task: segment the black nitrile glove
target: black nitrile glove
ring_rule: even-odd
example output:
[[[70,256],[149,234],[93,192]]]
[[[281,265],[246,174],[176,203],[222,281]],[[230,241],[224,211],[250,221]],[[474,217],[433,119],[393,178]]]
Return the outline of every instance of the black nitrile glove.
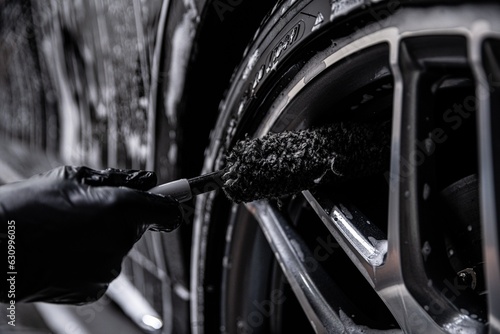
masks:
[[[85,167],[71,167],[65,166],[20,182],[0,186],[0,222],[3,226],[0,238],[3,257],[7,260],[7,241],[6,226],[15,225],[15,266],[3,272],[15,271],[15,301],[42,301],[62,303],[83,303],[97,300],[106,290],[107,286],[120,272],[123,259],[135,243],[147,229],[170,231],[178,227],[182,220],[182,211],[175,199],[144,192],[157,184],[156,176],[153,172],[110,169],[98,171]],[[1,301],[13,300],[12,296],[6,297],[11,287],[6,285],[6,280],[2,279],[0,286]]]

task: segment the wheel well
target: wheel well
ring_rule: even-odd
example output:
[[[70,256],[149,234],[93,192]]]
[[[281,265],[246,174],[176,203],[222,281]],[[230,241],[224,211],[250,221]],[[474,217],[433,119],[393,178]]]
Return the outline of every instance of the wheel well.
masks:
[[[206,3],[195,38],[195,43],[188,67],[185,84],[185,89],[181,102],[182,110],[179,114],[179,132],[180,137],[179,150],[179,164],[180,174],[184,177],[190,177],[198,175],[202,168],[204,157],[204,150],[208,144],[210,131],[214,127],[219,109],[219,104],[229,83],[232,73],[241,60],[245,49],[264,17],[274,5],[276,1],[254,0],[213,0]]]
[[[215,124],[219,111],[219,103],[223,99],[225,90],[229,85],[231,75],[243,57],[244,50],[251,40],[264,17],[269,11],[276,1],[254,0],[200,0],[198,6],[199,18],[186,15],[188,4],[193,7],[193,1],[171,2],[165,25],[165,34],[161,42],[162,51],[160,69],[158,75],[158,94],[156,108],[155,140],[157,146],[155,150],[155,170],[161,182],[179,178],[187,178],[200,175],[205,157],[204,152],[209,142],[209,135]],[[170,242],[165,243],[167,257],[175,254],[168,259],[172,276],[185,286],[189,286],[186,280],[190,275],[190,264],[192,224],[183,224],[176,232],[172,233]],[[170,80],[169,75],[176,70],[173,66],[179,65],[172,61],[175,45],[173,40],[179,28],[184,32],[191,28],[195,30],[192,46],[185,67],[186,72],[183,78],[180,101],[176,101],[175,110],[167,109],[165,101],[167,99],[169,85],[177,83]],[[180,319],[189,317],[186,313],[187,303],[176,296],[174,303],[178,310],[175,315]],[[175,113],[175,124],[171,123],[168,113]],[[188,28],[182,26],[186,17],[190,20]],[[176,159],[171,159],[172,147],[175,147]],[[192,220],[193,216],[189,210],[186,219]],[[175,142],[172,142],[171,133],[175,133]],[[190,206],[194,203],[185,203],[186,207]]]

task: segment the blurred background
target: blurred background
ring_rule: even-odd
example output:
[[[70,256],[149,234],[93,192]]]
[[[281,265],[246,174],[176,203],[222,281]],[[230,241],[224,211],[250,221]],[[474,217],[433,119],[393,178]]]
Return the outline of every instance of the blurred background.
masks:
[[[163,2],[159,0],[45,0],[0,0],[0,184],[19,180],[63,164],[86,165],[95,168],[115,167],[145,169],[149,152],[148,129],[155,125],[149,106],[151,72],[157,29]],[[131,252],[125,261],[123,273],[111,286],[106,296],[96,303],[82,306],[63,306],[40,303],[17,305],[16,327],[8,326],[5,315],[0,318],[0,333],[169,333],[176,321],[172,311],[170,291],[173,285],[177,292],[175,298],[189,298],[181,278],[169,278],[163,246],[167,241],[170,247],[176,247],[172,236],[147,233]],[[182,328],[188,324],[176,324]]]

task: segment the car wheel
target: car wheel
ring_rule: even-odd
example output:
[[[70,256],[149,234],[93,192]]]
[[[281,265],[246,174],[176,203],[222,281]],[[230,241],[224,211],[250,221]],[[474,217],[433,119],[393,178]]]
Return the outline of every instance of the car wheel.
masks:
[[[284,333],[288,332],[313,333],[475,333],[500,331],[498,227],[496,191],[500,138],[495,130],[500,120],[494,111],[499,106],[500,54],[500,5],[485,3],[465,4],[409,1],[335,2],[319,1],[288,1],[276,6],[257,32],[231,82],[207,151],[205,172],[223,168],[225,153],[241,138],[262,136],[267,133],[310,128],[341,121],[368,122],[391,121],[391,158],[384,159],[387,169],[367,176],[325,184],[293,196],[238,205],[230,203],[220,191],[202,197],[197,201],[192,262],[191,301],[192,330],[196,333]]]

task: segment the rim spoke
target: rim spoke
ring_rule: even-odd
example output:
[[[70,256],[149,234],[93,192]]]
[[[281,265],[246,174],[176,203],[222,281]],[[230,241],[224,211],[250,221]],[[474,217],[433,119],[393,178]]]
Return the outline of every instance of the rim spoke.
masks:
[[[355,326],[347,316],[350,303],[342,291],[323,270],[313,254],[303,240],[294,230],[283,216],[273,207],[264,201],[256,201],[245,205],[255,216],[281,267],[285,276],[305,313],[317,333],[329,333],[344,332],[346,326]]]
[[[381,266],[384,262],[384,258],[387,252],[387,242],[386,237],[383,232],[370,222],[364,215],[351,205],[332,200],[327,194],[319,193],[314,196],[308,191],[303,192],[306,199],[321,219],[324,224],[362,274],[370,283],[373,287],[375,284],[375,267]]]
[[[419,62],[420,56],[418,50],[426,40],[417,40],[403,41],[400,47],[399,61],[402,89],[400,137],[400,153],[392,158],[399,162],[399,171],[391,186],[397,181],[399,185],[397,192],[391,187],[391,200],[399,202],[399,209],[395,217],[390,217],[389,228],[389,233],[399,233],[399,244],[391,246],[390,256],[399,256],[402,276],[402,280],[415,298],[423,305],[429,305],[434,300],[438,300],[439,304],[446,305],[442,295],[438,294],[428,283],[429,279],[426,274],[423,254],[430,252],[430,247],[422,234],[422,222],[430,219],[430,208],[426,200],[425,189],[433,188],[431,170],[433,166],[433,143],[426,135],[432,131],[432,121],[433,99],[431,89],[435,77],[424,69],[425,65]]]
[[[389,287],[399,284],[404,287],[400,302],[390,294],[385,294],[382,289],[381,296],[392,306],[393,312],[402,326],[409,331],[415,326],[404,325],[415,311],[433,319],[429,323],[449,331],[464,327],[481,330],[484,325],[463,314],[452,302],[459,299],[462,292],[454,287],[453,282],[444,276],[436,280],[427,275],[428,260],[435,255],[430,255],[434,248],[440,247],[439,243],[434,243],[433,236],[439,231],[441,223],[433,207],[436,185],[435,180],[434,135],[441,129],[434,125],[432,112],[434,100],[432,89],[445,74],[456,72],[465,67],[466,51],[464,42],[457,42],[457,37],[441,38],[435,39],[418,37],[402,41],[393,65],[395,80],[394,115],[390,186],[389,222],[388,233],[389,237],[388,264],[378,277],[382,281]],[[412,305],[413,310],[399,310],[401,305]],[[425,54],[424,44],[432,51],[432,56]],[[395,271],[400,273],[398,278],[391,277]],[[434,66],[434,60],[439,60],[439,67]],[[459,59],[452,56],[459,53]],[[441,269],[446,272],[446,268]]]
[[[429,187],[428,183],[422,183],[422,176],[429,174],[429,166],[432,166],[431,151],[433,147],[421,136],[430,132],[428,127],[432,118],[432,94],[429,83],[433,80],[433,76],[425,75],[414,51],[405,44],[392,41],[391,63],[394,79],[393,125],[391,145],[391,159],[390,170],[386,175],[389,185],[389,216],[387,236],[388,242],[386,259],[383,266],[375,270],[374,275],[375,289],[388,306],[401,327],[406,332],[411,333],[418,321],[428,331],[441,332],[440,328],[412,294],[408,285],[408,278],[425,283],[419,283],[420,287],[428,287],[421,256],[420,222],[425,214],[425,206],[419,202],[424,186]],[[420,296],[428,306],[434,301],[428,298],[441,298],[432,290],[428,295]],[[420,150],[422,141],[425,151]]]
[[[483,250],[486,285],[488,293],[489,317],[490,333],[500,333],[500,301],[498,297],[500,293],[500,255],[498,251],[500,249],[499,220],[497,209],[500,205],[500,197],[496,195],[500,189],[500,180],[497,176],[500,171],[500,136],[498,130],[500,126],[500,117],[498,113],[500,106],[499,84],[500,80],[500,56],[498,52],[500,44],[499,40],[487,40],[482,46],[480,41],[472,47],[471,57],[473,61],[475,74],[477,79],[476,90],[478,105],[478,129],[480,149],[479,155],[480,179],[480,198],[481,222],[483,234]]]

